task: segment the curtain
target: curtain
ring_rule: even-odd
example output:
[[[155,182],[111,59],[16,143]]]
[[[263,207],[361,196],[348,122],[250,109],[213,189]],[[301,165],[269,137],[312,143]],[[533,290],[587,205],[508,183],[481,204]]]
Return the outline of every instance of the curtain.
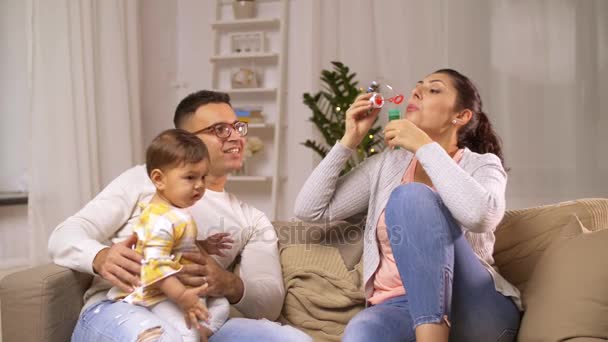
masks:
[[[28,0],[29,22],[24,23],[29,29],[29,71],[31,127],[29,181],[29,225],[30,257],[32,264],[47,261],[47,243],[49,234],[57,224],[78,210],[110,181],[126,169],[142,160],[139,81],[139,31],[138,3],[134,1],[112,0]]]
[[[506,203],[510,209],[550,203],[583,197],[608,197],[608,184],[605,180],[608,164],[605,152],[608,148],[608,67],[608,2],[600,0],[569,0],[497,1],[475,0],[460,1],[438,0],[419,1],[409,0],[350,0],[318,1],[314,5],[314,39],[318,48],[316,66],[329,69],[331,60],[343,61],[356,72],[364,89],[373,79],[390,84],[408,95],[416,82],[439,68],[453,68],[467,75],[477,84],[484,102],[484,107],[504,143],[506,166],[510,169]]]

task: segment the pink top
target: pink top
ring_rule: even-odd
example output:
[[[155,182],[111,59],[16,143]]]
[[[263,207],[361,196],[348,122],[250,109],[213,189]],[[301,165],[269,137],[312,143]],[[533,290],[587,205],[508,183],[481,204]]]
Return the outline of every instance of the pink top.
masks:
[[[373,283],[374,290],[372,295],[368,301],[373,305],[383,302],[391,298],[405,294],[406,292],[397,268],[392,251],[386,228],[385,217],[385,210],[383,210],[379,218],[377,225],[377,237],[379,244],[380,254],[380,263],[375,273]],[[402,178],[402,184],[406,184],[414,181],[414,177],[417,164],[417,159],[413,158],[410,164],[406,170]],[[452,158],[458,164],[463,156],[464,150],[460,148]]]

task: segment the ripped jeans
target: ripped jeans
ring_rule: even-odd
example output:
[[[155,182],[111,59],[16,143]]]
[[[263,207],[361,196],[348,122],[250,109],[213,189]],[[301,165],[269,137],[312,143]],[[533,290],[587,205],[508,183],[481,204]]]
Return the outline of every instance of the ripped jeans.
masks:
[[[174,321],[168,322],[155,313],[144,307],[119,301],[104,300],[87,308],[82,313],[73,332],[72,341],[79,342],[112,341],[136,341],[144,333],[160,327],[160,332],[157,337],[145,341],[198,341],[198,336],[180,330],[175,327],[183,322],[183,316],[179,317],[180,321]],[[308,342],[313,341],[308,335],[290,326],[282,326],[277,323],[264,319],[259,320],[242,318],[231,318],[214,334],[209,338],[209,342],[236,341],[297,341]]]
[[[438,195],[429,187],[420,183],[410,183],[398,187],[393,191],[385,210],[387,230],[396,264],[406,290],[405,295],[392,298],[362,311],[349,322],[342,341],[415,341],[415,326],[428,323],[451,322],[450,341],[466,342],[471,341],[489,342],[498,341],[514,341],[520,322],[520,312],[512,300],[496,291],[493,279],[488,271],[482,264],[466,239],[462,231]]]

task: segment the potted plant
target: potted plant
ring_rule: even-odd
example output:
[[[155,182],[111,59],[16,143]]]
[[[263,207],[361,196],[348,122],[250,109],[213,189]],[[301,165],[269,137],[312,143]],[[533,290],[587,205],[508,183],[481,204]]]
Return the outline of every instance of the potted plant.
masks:
[[[255,0],[233,0],[232,5],[235,19],[245,19],[254,18],[256,14],[256,4]]]

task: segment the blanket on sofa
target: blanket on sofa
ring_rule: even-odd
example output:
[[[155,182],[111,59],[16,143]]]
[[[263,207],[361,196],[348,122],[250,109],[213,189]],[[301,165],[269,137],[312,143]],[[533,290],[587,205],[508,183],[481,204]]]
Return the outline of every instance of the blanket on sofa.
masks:
[[[286,290],[286,297],[280,321],[298,328],[310,335],[316,341],[340,341],[345,327],[349,320],[364,307],[365,300],[361,284],[361,264],[356,265],[350,272],[345,265],[342,257],[336,248],[318,245],[301,244],[283,247],[281,251],[281,260]]]

